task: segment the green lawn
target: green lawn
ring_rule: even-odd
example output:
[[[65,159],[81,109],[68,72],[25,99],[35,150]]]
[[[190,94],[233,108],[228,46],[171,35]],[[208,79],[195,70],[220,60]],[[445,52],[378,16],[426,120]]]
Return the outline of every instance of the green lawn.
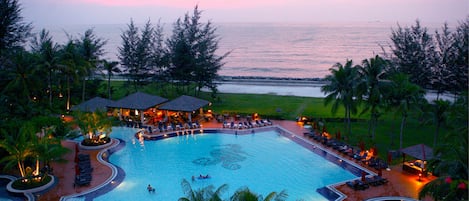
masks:
[[[344,122],[341,120],[344,115],[343,108],[339,109],[335,115],[331,113],[331,106],[325,106],[322,98],[317,98],[286,96],[251,94],[218,94],[214,100],[209,93],[203,93],[201,97],[212,102],[210,109],[216,114],[223,114],[227,113],[232,114],[249,115],[253,113],[257,113],[265,118],[293,120],[300,116],[306,116],[318,120],[325,121],[327,129],[330,133],[334,134],[340,130],[342,136],[345,136]],[[380,117],[376,133],[376,139],[373,143],[368,134],[368,122],[369,114],[352,116],[356,120],[352,124],[352,133],[347,140],[351,145],[357,145],[361,140],[369,147],[375,144],[381,157],[385,158],[388,150],[395,150],[399,149],[399,134],[400,130],[401,116],[392,111],[390,111]],[[411,114],[408,119],[404,128],[403,141],[403,147],[423,143],[429,146],[433,146],[433,136],[435,132],[435,125],[425,125],[419,122],[417,116]],[[142,92],[158,95],[170,99],[172,99],[178,96],[175,90],[158,88],[156,85],[151,85],[141,88]],[[113,94],[113,99],[118,99],[126,95],[134,92],[132,87],[127,86],[125,82],[113,82],[113,88],[116,89]],[[445,131],[443,127],[439,136],[443,136]]]

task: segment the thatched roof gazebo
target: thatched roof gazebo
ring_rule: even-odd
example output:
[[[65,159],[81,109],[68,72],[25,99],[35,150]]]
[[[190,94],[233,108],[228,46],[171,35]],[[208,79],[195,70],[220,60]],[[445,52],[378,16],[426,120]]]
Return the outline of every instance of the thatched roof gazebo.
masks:
[[[428,160],[433,158],[433,152],[432,148],[424,144],[418,144],[416,145],[415,145],[401,149],[401,153],[405,154],[420,160]]]
[[[98,110],[102,111],[106,111],[107,110],[107,106],[114,103],[114,101],[112,100],[107,99],[99,97],[96,97],[89,100],[83,102],[77,105],[72,107],[71,110],[73,111],[90,112],[94,112]]]
[[[164,103],[168,101],[168,99],[153,95],[148,94],[141,92],[138,92],[131,94],[109,105],[108,106],[108,107],[115,108],[119,108],[120,110],[125,109],[135,110],[139,111],[140,115],[141,122],[143,122],[143,115],[144,111],[150,108],[155,107]],[[120,115],[123,114],[121,110]]]
[[[191,120],[191,113],[195,112],[196,110],[200,110],[204,107],[210,104],[210,102],[209,101],[193,97],[191,96],[183,95],[175,99],[165,103],[158,108],[160,110],[183,112],[187,113],[189,120]]]
[[[403,156],[403,163],[402,167],[404,171],[412,173],[420,176],[425,175],[427,175],[426,162],[428,160],[433,158],[433,152],[432,148],[424,144],[418,144],[408,147],[404,148],[400,150]],[[408,162],[405,159],[406,154],[416,159],[418,159],[414,161]]]

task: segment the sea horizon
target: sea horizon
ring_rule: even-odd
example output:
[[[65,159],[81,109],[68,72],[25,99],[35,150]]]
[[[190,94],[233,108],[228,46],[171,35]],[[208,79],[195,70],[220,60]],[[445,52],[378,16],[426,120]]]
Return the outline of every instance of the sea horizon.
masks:
[[[347,59],[351,59],[354,64],[361,64],[362,60],[383,54],[383,50],[389,51],[391,31],[397,28],[397,23],[370,21],[368,22],[346,23],[248,23],[213,23],[217,29],[216,33],[220,39],[217,54],[222,55],[227,52],[231,53],[224,59],[225,65],[217,72],[221,76],[242,76],[284,78],[323,78],[329,74],[329,69],[336,63],[345,63]],[[95,35],[107,41],[103,58],[118,61],[117,51],[122,42],[120,36],[127,28],[127,23],[121,24],[83,25],[71,25],[42,27],[48,30],[58,44],[64,44],[68,39],[68,35],[78,38],[88,29],[93,28]],[[172,24],[163,24],[165,38],[169,38],[172,30]],[[136,25],[140,28],[144,26],[140,24]],[[429,27],[429,32],[433,29]],[[35,32],[40,31],[35,28]]]

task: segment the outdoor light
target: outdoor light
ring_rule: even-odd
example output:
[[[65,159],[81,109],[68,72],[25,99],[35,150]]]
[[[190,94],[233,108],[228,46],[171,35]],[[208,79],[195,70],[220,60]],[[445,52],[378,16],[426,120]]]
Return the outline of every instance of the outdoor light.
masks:
[[[420,172],[418,175],[418,181],[421,181],[422,174]]]

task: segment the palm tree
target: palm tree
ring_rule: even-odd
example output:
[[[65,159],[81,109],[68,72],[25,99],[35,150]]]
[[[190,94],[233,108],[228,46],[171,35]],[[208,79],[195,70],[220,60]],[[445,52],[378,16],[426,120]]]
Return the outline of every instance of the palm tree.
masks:
[[[424,91],[417,85],[410,82],[408,75],[402,73],[398,73],[391,76],[391,85],[392,89],[390,97],[390,107],[397,108],[397,113],[399,113],[402,117],[400,128],[400,140],[399,149],[402,149],[403,145],[403,132],[406,121],[410,111],[417,108],[418,104],[419,104],[425,101],[424,96]]]
[[[214,191],[214,186],[212,185],[206,187],[202,189],[197,190],[193,190],[190,184],[187,180],[183,179],[182,183],[181,184],[186,197],[182,197],[177,200],[182,201],[222,201],[221,196],[221,194],[227,190],[229,185],[225,184],[224,184],[218,188]]]
[[[104,54],[103,48],[107,41],[100,38],[97,38],[95,34],[93,33],[93,29],[89,29],[85,31],[85,34],[81,38],[81,39],[76,41],[77,46],[80,54],[84,61],[83,65],[83,69],[82,74],[83,72],[82,83],[83,83],[82,90],[82,101],[85,101],[86,77],[87,78],[90,76],[96,68],[100,56]]]
[[[75,116],[75,123],[77,124],[81,131],[85,139],[94,139],[99,135],[104,134],[107,136],[109,136],[112,130],[112,122],[108,117],[106,112],[98,110],[92,113],[88,113],[76,112],[74,116]]]
[[[114,74],[115,73],[120,73],[121,71],[119,67],[118,68],[118,63],[117,61],[113,61],[109,62],[107,60],[103,60],[102,63],[102,70],[106,71],[107,75],[107,83],[108,99],[112,99],[111,92],[111,78]]]
[[[31,103],[37,98],[35,94],[38,92],[41,87],[41,83],[36,80],[38,76],[35,76],[37,68],[35,66],[33,60],[33,56],[28,52],[22,49],[18,49],[9,56],[11,61],[3,65],[7,68],[4,76],[7,78],[8,82],[4,87],[1,92],[7,96],[7,103],[5,104],[9,104],[13,107],[12,113],[18,113],[18,115],[25,117],[33,115]]]
[[[329,83],[321,87],[321,91],[327,94],[325,101],[325,106],[334,101],[331,111],[334,115],[341,104],[345,107],[344,124],[346,128],[347,132],[350,138],[351,132],[351,123],[350,121],[352,112],[354,115],[357,111],[357,107],[359,100],[357,96],[357,90],[358,80],[357,71],[358,67],[353,65],[352,60],[347,60],[345,66],[340,63],[336,63],[333,67],[328,70],[332,73],[325,78]]]
[[[37,62],[39,69],[47,74],[47,84],[49,99],[49,107],[52,107],[52,103],[53,87],[52,88],[53,79],[58,68],[59,56],[58,54],[59,50],[59,46],[52,41],[52,37],[48,34],[50,33],[44,29],[39,33],[39,36],[34,38],[31,42],[31,49],[32,53],[36,55],[37,59]]]
[[[283,201],[287,199],[288,195],[285,190],[281,191],[280,193],[274,192],[269,193],[264,199],[262,195],[257,195],[257,194],[251,191],[247,187],[245,188],[241,188],[236,191],[230,198],[230,201]]]
[[[62,156],[69,151],[69,150],[61,145],[60,140],[60,139],[53,137],[52,137],[50,133],[43,133],[45,134],[45,135],[38,139],[37,143],[36,143],[34,148],[39,160],[43,162],[43,165],[46,165],[50,167],[50,162],[53,161],[63,161]],[[54,127],[48,127],[50,128],[45,128],[45,132],[51,131]]]
[[[76,81],[79,79],[78,76],[83,70],[82,68],[84,61],[79,53],[75,43],[70,38],[66,45],[62,47],[60,57],[60,62],[59,69],[64,76],[66,81],[67,86],[67,95],[66,110],[69,111],[71,106],[71,87],[72,81]]]
[[[448,127],[449,131],[442,142],[441,146],[437,147],[434,154],[437,158],[430,161],[430,168],[432,168],[432,172],[440,176],[436,179],[426,184],[419,193],[419,198],[429,195],[435,200],[468,200],[468,193],[467,189],[468,183],[468,130],[468,114],[467,93],[460,98],[450,107],[449,114],[449,119],[452,123]]]
[[[9,155],[0,160],[0,162],[7,162],[5,168],[11,168],[16,164],[20,173],[21,177],[27,176],[26,173],[25,161],[28,157],[35,156],[34,147],[34,143],[36,139],[34,128],[32,124],[26,121],[21,128],[13,133],[3,133],[4,138],[0,143],[0,147],[4,148],[9,154]]]
[[[369,111],[371,115],[370,117],[368,133],[373,141],[375,138],[375,131],[377,126],[379,115],[380,117],[381,113],[379,109],[381,105],[382,107],[384,101],[383,90],[386,83],[385,81],[381,80],[380,76],[384,73],[387,65],[387,61],[377,55],[373,58],[362,60],[362,65],[358,67],[359,78],[360,76],[362,80],[359,86],[360,92],[364,97],[366,103],[362,112],[363,114]]]
[[[426,123],[431,123],[431,124],[436,126],[434,137],[433,147],[437,147],[437,140],[438,140],[441,127],[445,125],[448,117],[450,106],[450,102],[445,100],[438,99],[433,101],[433,104],[430,104],[429,112],[427,114],[432,118],[426,118]]]

